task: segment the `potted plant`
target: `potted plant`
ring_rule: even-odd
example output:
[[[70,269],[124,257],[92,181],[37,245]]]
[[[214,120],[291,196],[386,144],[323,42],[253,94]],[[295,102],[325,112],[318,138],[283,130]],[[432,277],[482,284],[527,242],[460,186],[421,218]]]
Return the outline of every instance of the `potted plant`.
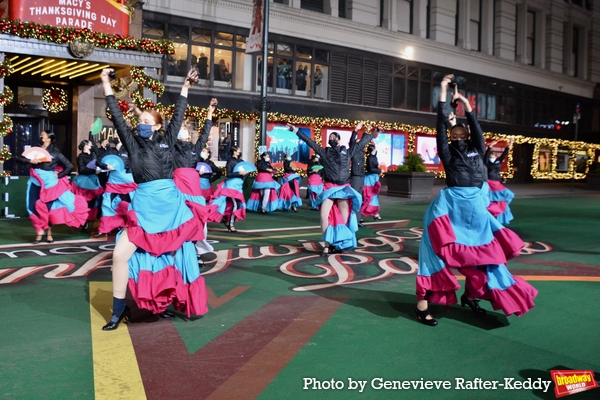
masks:
[[[404,164],[400,166],[394,171],[388,171],[386,174],[387,186],[388,188],[387,193],[389,196],[402,197],[414,199],[428,199],[432,197],[432,192],[435,174],[428,172],[423,160],[419,154],[415,153],[409,153],[405,159]]]
[[[600,190],[600,163],[595,163],[590,166],[590,167],[589,171],[586,177],[587,184],[587,188],[593,190]]]

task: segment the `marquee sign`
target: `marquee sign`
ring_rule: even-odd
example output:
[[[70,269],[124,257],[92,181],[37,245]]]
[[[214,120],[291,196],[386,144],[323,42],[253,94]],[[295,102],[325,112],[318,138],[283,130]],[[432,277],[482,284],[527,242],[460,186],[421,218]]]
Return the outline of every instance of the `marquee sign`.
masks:
[[[129,34],[130,13],[125,4],[125,0],[10,0],[9,11],[10,20],[18,20],[61,27],[67,27],[83,29],[110,34],[119,34],[125,36]]]

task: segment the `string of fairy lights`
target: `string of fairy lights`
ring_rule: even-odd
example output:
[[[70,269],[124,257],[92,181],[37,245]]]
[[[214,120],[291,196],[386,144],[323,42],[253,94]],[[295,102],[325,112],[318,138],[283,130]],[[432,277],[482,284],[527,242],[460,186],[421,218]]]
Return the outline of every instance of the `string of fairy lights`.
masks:
[[[0,137],[4,137],[12,133],[12,129],[13,123],[11,119],[8,115],[5,114],[0,122]],[[14,97],[14,93],[8,86],[4,86],[3,92],[0,96],[0,106],[1,108],[13,102]],[[0,80],[11,74],[13,70],[9,60],[0,61]],[[8,160],[13,156],[8,145],[4,144],[0,149],[0,164],[1,164]],[[10,172],[6,171],[1,171],[0,177],[6,177],[10,176]]]

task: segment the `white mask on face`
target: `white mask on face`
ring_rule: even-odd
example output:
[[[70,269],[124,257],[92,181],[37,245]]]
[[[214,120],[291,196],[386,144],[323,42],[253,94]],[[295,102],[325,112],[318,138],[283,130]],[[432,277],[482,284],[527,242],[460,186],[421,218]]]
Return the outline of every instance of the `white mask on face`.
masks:
[[[266,162],[270,162],[270,158],[269,157],[265,157],[264,159]]]
[[[489,161],[493,163],[495,162],[497,158],[494,156],[490,156],[489,159]]]
[[[203,159],[207,159],[208,157],[208,153],[205,152],[201,152],[201,158]]]

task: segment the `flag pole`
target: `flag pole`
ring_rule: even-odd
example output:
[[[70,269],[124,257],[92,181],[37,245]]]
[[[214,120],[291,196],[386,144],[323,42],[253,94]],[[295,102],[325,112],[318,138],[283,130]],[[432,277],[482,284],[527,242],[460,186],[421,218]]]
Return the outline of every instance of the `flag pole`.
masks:
[[[261,83],[261,89],[260,108],[261,112],[260,119],[260,140],[259,144],[262,146],[266,146],[266,135],[267,113],[267,87],[268,83],[267,79],[268,73],[268,40],[269,18],[269,0],[263,0],[263,10],[262,49],[262,60]]]

